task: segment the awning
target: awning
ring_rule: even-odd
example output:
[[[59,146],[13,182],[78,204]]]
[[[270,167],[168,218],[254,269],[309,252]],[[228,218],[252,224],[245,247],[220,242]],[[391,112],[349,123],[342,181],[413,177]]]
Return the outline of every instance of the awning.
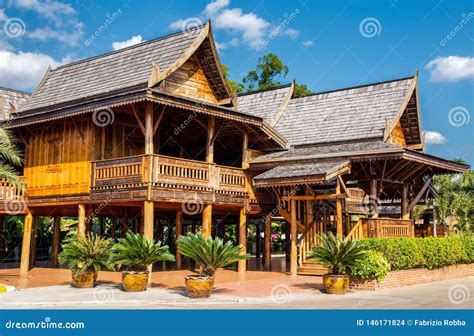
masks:
[[[332,160],[306,164],[300,164],[296,163],[277,166],[259,175],[254,177],[254,186],[259,187],[279,186],[324,183],[333,179],[340,175],[345,174],[350,172],[350,160]]]

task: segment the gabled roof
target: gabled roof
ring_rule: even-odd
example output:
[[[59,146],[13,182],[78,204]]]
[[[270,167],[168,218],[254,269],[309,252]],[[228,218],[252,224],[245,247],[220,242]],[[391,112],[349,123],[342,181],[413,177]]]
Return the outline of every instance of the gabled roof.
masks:
[[[97,96],[101,99],[112,96],[116,92],[124,93],[129,87],[132,91],[140,87],[144,90],[156,84],[176,69],[195,52],[200,53],[213,54],[213,37],[208,24],[155,39],[122,49],[59,67],[53,70],[49,69],[28,102],[19,112],[21,116],[38,114],[71,106],[84,101],[93,101]],[[221,79],[220,66],[218,59],[211,65],[207,59],[203,67],[209,74],[211,85],[221,99],[230,98],[225,81]]]
[[[414,83],[415,77],[410,77],[390,81],[320,93],[305,97],[291,99],[286,110],[275,127],[288,141],[293,146],[375,138],[383,139],[386,126],[396,118],[402,106]]]
[[[14,89],[4,87],[0,87],[0,121],[10,119],[11,113],[15,111],[24,104],[25,104],[26,100],[30,97],[31,93],[26,92]]]
[[[289,84],[266,90],[262,90],[241,94],[238,97],[238,107],[239,111],[257,116],[263,118],[270,126],[274,126],[285,111],[294,90],[294,83]]]
[[[292,163],[278,166],[254,177],[254,186],[259,187],[272,186],[291,185],[309,183],[325,183],[340,175],[350,171],[350,160],[336,159],[330,161],[302,164]]]

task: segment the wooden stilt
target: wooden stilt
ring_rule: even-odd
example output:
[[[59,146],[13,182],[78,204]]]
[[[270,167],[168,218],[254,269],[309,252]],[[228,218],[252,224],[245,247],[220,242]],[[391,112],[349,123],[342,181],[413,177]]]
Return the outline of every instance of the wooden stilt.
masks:
[[[52,258],[52,267],[58,267],[58,258],[60,239],[60,235],[61,229],[60,225],[61,217],[57,216],[55,216],[53,226],[54,224],[53,230],[54,228],[53,235]]]
[[[244,207],[240,209],[239,224],[239,243],[241,247],[240,255],[246,255],[247,233],[247,217],[245,213],[245,209]],[[239,260],[238,263],[238,271],[241,273],[246,272],[246,262],[248,262],[244,259],[245,260]]]
[[[24,228],[22,246],[21,256],[20,269],[20,275],[24,275],[28,273],[29,269],[29,263],[30,253],[32,230],[32,223],[33,217],[31,213],[28,213],[25,217],[24,224]]]
[[[205,205],[202,214],[202,234],[204,238],[206,238],[210,236],[212,228],[212,205],[208,204],[209,205]]]
[[[370,181],[370,192],[369,207],[371,214],[370,213],[370,218],[378,218],[378,204],[377,185],[377,181],[378,180],[374,179]]]
[[[401,196],[401,219],[410,219],[410,214],[408,210],[409,203],[408,186],[405,184],[402,185]]]
[[[264,244],[264,270],[269,271],[271,270],[271,218],[266,216],[265,221]]]
[[[335,202],[336,202],[336,232],[338,237],[342,239],[343,233],[343,222],[342,203],[342,199],[338,198],[337,198]],[[341,184],[339,179],[337,179],[336,182],[336,194],[340,194],[341,192]]]
[[[33,217],[32,224],[32,238],[31,242],[30,259],[30,268],[34,268],[36,261],[36,252],[37,248],[38,232],[37,222],[38,218],[37,217]]]
[[[154,206],[153,201],[144,201],[143,211],[144,225],[143,232],[143,236],[150,240],[153,239],[154,210]],[[148,279],[148,283],[151,284],[152,278],[152,266],[154,265],[149,265],[148,269],[150,273],[150,275]]]
[[[86,211],[85,206],[84,204],[79,204],[78,207],[78,227],[77,232],[78,230],[78,236],[85,236],[86,230],[86,220],[85,215]]]
[[[4,222],[5,216],[0,216],[0,261],[3,257],[4,249],[4,236],[3,232],[4,228]]]
[[[183,211],[182,207],[179,207],[176,214],[176,242],[180,235],[182,235],[183,231]],[[177,246],[176,244],[175,254],[176,264],[176,268],[181,270],[182,266],[182,260],[181,255]]]
[[[291,228],[291,247],[290,274],[293,275],[297,275],[297,255],[298,257],[297,248],[297,219],[296,214],[297,216],[296,207],[296,202],[295,200],[291,200],[291,224],[290,222]]]
[[[256,225],[256,258],[259,259],[261,258],[261,225],[260,221],[257,221],[255,225]]]

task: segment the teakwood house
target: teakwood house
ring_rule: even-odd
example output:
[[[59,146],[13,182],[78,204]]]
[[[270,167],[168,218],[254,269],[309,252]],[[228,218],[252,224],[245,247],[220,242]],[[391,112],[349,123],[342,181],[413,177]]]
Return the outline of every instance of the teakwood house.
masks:
[[[420,125],[417,76],[316,94],[299,98],[294,97],[294,84],[237,96],[232,95],[223,75],[210,23],[116,51],[49,70],[31,96],[13,112],[5,125],[14,131],[24,151],[23,175],[27,191],[23,193],[6,183],[2,183],[0,215],[25,215],[20,271],[26,274],[35,260],[35,216],[54,216],[54,236],[52,250],[52,264],[56,267],[60,240],[60,217],[78,217],[78,233],[82,235],[92,230],[92,218],[112,218],[111,238],[118,238],[129,229],[162,240],[165,229],[175,237],[187,232],[201,230],[204,236],[221,235],[227,225],[235,225],[242,254],[246,254],[247,226],[256,224],[257,256],[262,252],[265,270],[271,266],[271,221],[275,218],[287,221],[287,252],[291,274],[304,273],[319,274],[325,270],[306,261],[306,254],[314,246],[318,234],[329,231],[355,239],[367,237],[413,237],[416,233],[411,213],[414,206],[436,193],[431,183],[433,174],[467,171],[468,166],[423,153],[423,135]],[[389,206],[397,211],[383,217],[381,209]],[[176,268],[182,268],[182,258],[176,248]],[[240,261],[237,268],[241,272],[246,271],[246,261]]]

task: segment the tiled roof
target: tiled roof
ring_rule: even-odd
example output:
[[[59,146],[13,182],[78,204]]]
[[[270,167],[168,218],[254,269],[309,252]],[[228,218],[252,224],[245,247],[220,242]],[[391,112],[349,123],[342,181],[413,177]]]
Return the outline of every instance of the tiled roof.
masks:
[[[349,142],[343,143],[319,144],[314,146],[293,148],[289,150],[276,152],[271,153],[254,158],[251,162],[254,163],[265,162],[271,160],[279,161],[290,160],[297,160],[302,158],[323,159],[321,158],[352,156],[357,154],[361,154],[375,152],[379,153],[383,151],[403,151],[399,147],[379,140],[372,140],[370,141]]]
[[[28,102],[19,112],[25,115],[37,109],[82,99],[130,87],[134,87],[142,85],[145,89],[150,76],[152,63],[157,64],[162,72],[167,69],[191,46],[205,26],[201,26],[192,29],[166,36],[102,55],[59,67],[47,73],[41,84]]]
[[[272,124],[280,109],[283,106],[288,95],[292,93],[291,83],[271,90],[265,90],[243,94],[238,96],[238,110],[241,112],[254,115],[263,118],[268,124]]]
[[[374,138],[383,138],[386,123],[393,120],[401,107],[414,78],[407,78],[363,86],[316,94],[305,97],[291,99],[285,112],[276,126],[276,130],[282,134],[292,146]]]
[[[271,169],[261,174],[254,177],[254,180],[258,181],[265,180],[277,179],[292,178],[296,178],[300,177],[307,178],[313,176],[318,176],[323,179],[328,175],[341,168],[349,164],[349,160],[336,160],[332,161],[321,162],[305,164],[300,164],[282,165]]]
[[[16,109],[20,108],[26,101],[30,97],[30,93],[12,89],[8,88],[0,87],[0,121],[4,120],[9,119],[12,111],[11,109],[11,105]]]

